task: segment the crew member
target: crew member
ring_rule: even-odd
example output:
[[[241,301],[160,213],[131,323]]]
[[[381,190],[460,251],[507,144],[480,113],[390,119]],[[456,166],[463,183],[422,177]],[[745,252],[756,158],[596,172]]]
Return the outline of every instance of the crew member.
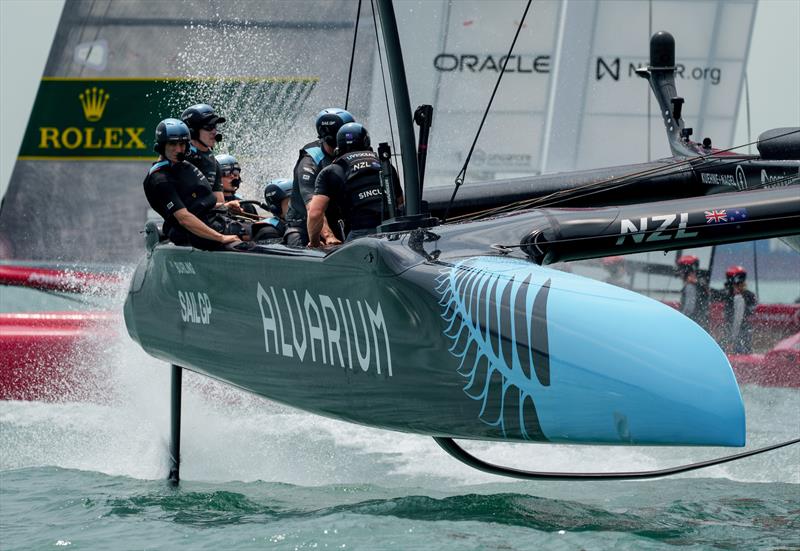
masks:
[[[293,180],[285,178],[279,178],[270,180],[264,190],[264,197],[265,205],[269,211],[275,216],[286,222],[293,186]]]
[[[293,173],[293,183],[287,219],[286,245],[296,247],[305,247],[309,241],[307,230],[307,205],[314,193],[315,182],[319,172],[333,161],[337,132],[345,124],[354,122],[354,118],[348,111],[337,108],[328,108],[319,112],[315,121],[318,139],[305,145],[300,151]],[[327,220],[323,219],[320,234],[321,241],[328,245],[338,244],[340,241],[328,225]]]
[[[746,283],[747,271],[741,266],[735,265],[729,267],[726,272],[726,281],[725,285],[727,293],[724,302],[724,319],[723,348],[727,353],[740,354],[747,354],[752,353],[752,325],[751,320],[757,305],[757,299],[754,293],[748,290]]]
[[[243,200],[237,193],[241,183],[241,169],[237,160],[233,155],[225,154],[220,154],[215,156],[220,169],[224,202],[229,209],[233,212],[241,212],[255,216],[259,216],[255,206],[251,203],[239,204]]]
[[[218,124],[224,123],[226,119],[216,114],[212,106],[207,104],[196,104],[183,111],[180,119],[189,127],[191,134],[191,147],[186,159],[198,168],[208,180],[216,197],[218,204],[224,203],[224,195],[222,186],[220,166],[214,156],[212,151],[217,142],[222,141],[223,135],[217,129]]]
[[[180,120],[169,118],[160,122],[156,129],[154,150],[159,153],[159,160],[152,165],[143,184],[146,197],[150,206],[164,218],[162,231],[176,245],[191,245],[197,248],[212,250],[218,249],[225,245],[234,244],[240,241],[238,235],[226,235],[209,226],[206,222],[211,218],[216,202],[215,196],[208,181],[196,167],[184,160],[190,145],[190,132],[187,126]]]
[[[617,255],[603,258],[602,263],[603,267],[609,272],[609,276],[604,282],[620,287],[628,289],[630,288],[630,284],[625,265],[626,262],[623,256]]]
[[[384,202],[380,176],[381,164],[377,154],[371,150],[369,134],[361,124],[349,123],[342,126],[337,134],[337,157],[332,164],[320,171],[316,181],[314,195],[308,205],[308,223],[309,247],[319,247],[321,243],[320,235],[322,230],[326,212],[332,202],[338,209],[344,222],[344,232],[348,241],[374,233],[384,218]],[[395,185],[396,204],[402,207],[403,200],[396,172],[392,166],[392,178]]]
[[[683,279],[680,301],[680,311],[707,331],[709,327],[709,305],[710,291],[708,283],[699,270],[699,258],[693,255],[683,255],[676,260],[676,274]]]
[[[292,179],[271,179],[264,189],[264,203],[260,205],[272,215],[253,225],[254,240],[263,243],[270,243],[279,242],[284,237],[286,229],[285,220],[292,188]]]

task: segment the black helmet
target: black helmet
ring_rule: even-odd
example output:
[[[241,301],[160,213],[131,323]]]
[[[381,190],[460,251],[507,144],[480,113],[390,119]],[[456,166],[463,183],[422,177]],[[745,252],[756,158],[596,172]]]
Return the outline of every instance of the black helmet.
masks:
[[[227,154],[221,154],[214,156],[220,166],[220,171],[222,176],[228,176],[235,172],[241,172],[240,166],[237,160],[233,155]],[[235,179],[230,183],[237,187],[241,184],[241,178],[237,175]]]
[[[237,160],[233,155],[227,154],[220,154],[215,156],[218,163],[220,165],[221,173],[224,176],[230,175],[233,171],[241,171],[240,165]]]
[[[218,124],[226,122],[226,119],[216,114],[213,107],[207,104],[197,104],[185,109],[181,115],[181,120],[188,126],[191,131],[192,139],[198,139],[199,135],[199,130],[205,128],[212,128]],[[222,134],[218,133],[216,137],[217,142],[222,141]]]
[[[319,112],[316,118],[315,124],[319,138],[331,148],[336,147],[336,136],[339,129],[345,124],[354,122],[354,118],[348,111],[338,108],[328,108]]]
[[[292,191],[292,179],[279,178],[270,180],[264,190],[264,200],[268,210],[275,216],[281,216],[282,212],[281,203],[285,198],[290,196]]]
[[[164,145],[169,142],[184,142],[188,146],[190,139],[190,132],[188,127],[180,120],[173,118],[168,118],[161,121],[157,126],[155,132],[155,141],[154,150],[158,153],[164,155]]]
[[[341,155],[353,151],[361,151],[369,149],[370,145],[370,138],[367,130],[360,123],[349,123],[342,126],[337,133],[336,138],[337,150],[337,155]]]

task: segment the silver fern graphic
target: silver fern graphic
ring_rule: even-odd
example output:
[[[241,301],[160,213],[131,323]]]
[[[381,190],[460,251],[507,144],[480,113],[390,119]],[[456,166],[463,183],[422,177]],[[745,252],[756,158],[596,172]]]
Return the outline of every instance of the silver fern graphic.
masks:
[[[538,440],[547,440],[540,428],[533,391],[550,385],[550,375],[546,312],[550,279],[539,285],[533,284],[530,264],[520,261],[482,258],[463,261],[442,273],[437,279],[443,318],[448,325],[444,333],[452,342],[449,352],[459,360],[458,373],[466,379],[463,389],[467,396],[481,403],[479,419],[498,430],[498,436]]]

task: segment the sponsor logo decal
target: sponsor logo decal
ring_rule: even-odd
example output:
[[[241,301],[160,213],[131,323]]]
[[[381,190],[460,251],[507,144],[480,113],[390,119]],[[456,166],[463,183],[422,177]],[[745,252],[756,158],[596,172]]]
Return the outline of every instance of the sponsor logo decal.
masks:
[[[374,371],[378,375],[393,376],[392,359],[389,332],[380,302],[373,304],[364,299],[345,299],[325,294],[313,295],[308,292],[270,286],[266,288],[258,283],[256,296],[262,319],[265,353],[296,359],[302,363],[307,362],[366,372]]]
[[[237,105],[258,105],[257,120],[264,121],[280,118],[278,111],[286,107],[272,106],[265,98],[286,93],[293,108],[298,108],[316,84],[316,79],[250,79],[245,82],[223,79],[209,84],[209,79],[88,78],[46,77],[41,80],[29,121],[20,149],[19,158],[23,160],[137,160],[152,159],[155,155],[152,149],[153,131],[160,120],[180,112],[185,106],[181,98],[194,97],[198,89],[208,90],[215,104],[229,104],[229,98],[237,98]],[[101,62],[94,52],[86,50],[82,59]]]
[[[743,168],[741,165],[737,165],[735,172],[735,176],[736,186],[740,191],[747,189],[747,179]]]
[[[623,59],[619,57],[608,58],[603,56],[598,56],[596,60],[595,69],[595,80],[599,81],[608,76],[614,81],[620,81],[623,76],[630,78],[636,76],[636,69],[647,64]],[[675,77],[686,80],[697,80],[707,81],[714,85],[718,85],[721,81],[722,75],[722,71],[720,67],[708,67],[696,66],[690,67],[679,63],[675,65]],[[621,69],[627,64],[627,72],[623,73]]]
[[[727,186],[736,187],[736,182],[734,176],[730,174],[702,173],[701,178],[702,183],[710,185],[723,185]]]
[[[195,275],[196,273],[194,268],[191,262],[185,261],[170,261],[170,263],[177,274],[184,275]]]
[[[211,302],[209,297],[205,292],[183,291],[178,291],[178,296],[180,305],[182,322],[206,325],[210,324],[212,309]]]
[[[686,231],[688,223],[688,212],[659,215],[649,217],[640,217],[638,227],[635,221],[622,218],[619,233],[621,234],[616,241],[616,246],[624,243],[629,235],[634,243],[662,241],[695,237],[699,233]],[[664,235],[665,231],[678,229],[674,234]]]
[[[440,53],[434,57],[433,64],[435,69],[440,72],[481,73],[485,71],[499,73],[507,59],[506,73],[529,73],[548,74],[550,70],[550,55],[516,55],[496,57],[490,54],[468,54]]]
[[[381,197],[382,193],[380,189],[372,189],[361,192],[358,195],[358,199],[361,200],[374,197]]]
[[[84,115],[87,121],[94,122],[99,121],[102,116],[110,96],[101,88],[94,87],[86,90],[78,96],[82,106]]]

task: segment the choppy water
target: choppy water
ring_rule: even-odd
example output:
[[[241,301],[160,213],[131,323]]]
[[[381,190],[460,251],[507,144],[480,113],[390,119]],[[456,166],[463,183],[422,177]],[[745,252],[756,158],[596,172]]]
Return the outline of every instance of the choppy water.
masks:
[[[479,473],[455,462],[428,438],[381,431],[320,418],[258,399],[193,376],[185,378],[181,486],[177,490],[166,485],[169,370],[124,337],[110,347],[94,370],[111,376],[115,392],[106,403],[0,402],[0,547],[4,549],[40,549],[67,546],[73,549],[263,549],[536,549],[651,549],[668,548],[775,549],[800,548],[800,445],[682,477],[643,482],[569,483],[518,482]],[[486,459],[538,470],[613,470],[652,469],[732,452],[725,449],[637,449],[486,443],[470,443],[468,448]],[[794,437],[800,432],[800,391],[746,387],[749,446],[763,445]]]

